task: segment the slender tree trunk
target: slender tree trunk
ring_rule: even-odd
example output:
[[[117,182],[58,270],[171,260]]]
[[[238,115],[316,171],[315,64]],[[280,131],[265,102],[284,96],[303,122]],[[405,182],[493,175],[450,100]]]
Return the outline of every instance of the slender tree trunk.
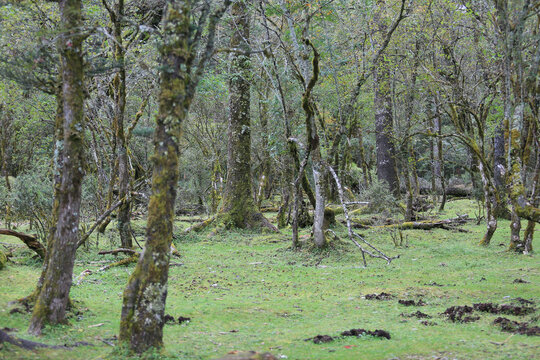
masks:
[[[111,9],[110,16],[113,23],[114,35],[115,43],[114,44],[115,60],[119,68],[113,80],[114,90],[114,99],[115,107],[114,119],[118,149],[117,159],[118,169],[118,198],[123,201],[118,210],[117,223],[122,248],[132,248],[133,246],[130,218],[131,213],[130,208],[130,194],[129,190],[130,178],[127,143],[125,131],[125,127],[126,87],[125,51],[123,47],[123,40],[122,33],[124,17],[124,0],[118,0],[115,5],[115,10]]]
[[[486,216],[487,228],[486,232],[480,243],[480,244],[485,246],[489,245],[492,237],[497,228],[497,219],[493,211],[493,193],[492,189],[485,166],[482,161],[478,161],[478,166],[482,181],[484,196]]]
[[[434,107],[433,132],[438,135],[436,142],[434,146],[434,177],[439,180],[440,189],[442,196],[441,202],[439,207],[439,211],[443,211],[446,203],[446,183],[444,171],[443,153],[442,142],[442,132],[441,119],[440,115],[438,101],[435,97],[433,105]]]
[[[270,154],[268,150],[268,123],[269,111],[268,107],[269,87],[266,87],[264,93],[259,93],[259,117],[261,129],[261,136],[262,158],[260,170],[259,184],[256,199],[257,205],[257,209],[261,208],[262,201],[267,197],[267,190],[270,186],[271,161]]]
[[[152,347],[161,347],[163,343],[163,335],[164,315],[167,292],[170,251],[172,239],[174,208],[179,171],[179,139],[181,135],[181,124],[187,114],[193,95],[188,92],[189,76],[188,70],[190,51],[189,44],[191,3],[183,0],[182,2],[168,2],[163,30],[163,43],[159,50],[162,59],[161,88],[159,96],[159,111],[157,116],[154,143],[152,191],[148,208],[148,217],[145,247],[124,291],[119,341],[128,345],[131,350],[140,353]]]
[[[42,287],[37,299],[28,331],[33,334],[40,334],[45,323],[53,324],[64,323],[72,280],[72,275],[79,232],[78,228],[79,224],[82,179],[83,179],[83,164],[84,146],[83,142],[84,126],[84,79],[82,45],[83,39],[80,35],[80,27],[82,23],[82,5],[80,0],[63,0],[60,4],[63,28],[66,32],[60,41],[63,86],[62,90],[64,119],[63,126],[63,156],[61,185],[58,191],[58,219],[53,240],[50,245],[48,264]]]

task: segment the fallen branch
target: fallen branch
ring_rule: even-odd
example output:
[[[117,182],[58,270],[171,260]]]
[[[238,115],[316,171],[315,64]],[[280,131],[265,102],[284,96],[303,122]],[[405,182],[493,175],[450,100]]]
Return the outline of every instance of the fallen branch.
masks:
[[[183,231],[182,230],[182,235],[186,235],[192,231],[200,231],[205,228],[213,222],[216,218],[216,216],[213,216],[208,219],[196,224],[189,227]]]
[[[400,256],[393,257],[389,257],[368,242],[362,237],[354,232],[352,229],[348,211],[346,207],[346,203],[344,201],[343,189],[342,189],[340,181],[332,167],[328,164],[328,168],[332,175],[336,183],[340,200],[346,220],[348,230],[348,234],[351,241],[361,250],[364,264],[364,266],[368,266],[365,257],[365,253],[375,258],[380,258],[386,260],[389,265],[392,260],[397,258]],[[363,242],[375,251],[378,254],[375,254],[363,248],[355,239],[355,237],[359,238]]]
[[[86,276],[91,274],[94,272],[90,271],[92,270],[86,269],[78,276],[74,282],[75,282],[75,285],[80,285],[80,284]]]
[[[101,251],[97,253],[100,255],[111,254],[115,254],[124,253],[133,255],[136,254],[140,254],[136,251],[131,249],[123,248],[118,248],[118,249],[106,251]]]
[[[129,263],[137,262],[139,257],[139,256],[138,252],[137,254],[132,256],[110,264],[100,268],[99,271],[104,271],[109,269],[113,267],[116,267],[131,264]]]
[[[36,236],[22,233],[15,231],[7,229],[0,229],[0,235],[14,236],[18,238],[22,241],[42,259],[45,259],[46,250],[44,246],[38,241]]]

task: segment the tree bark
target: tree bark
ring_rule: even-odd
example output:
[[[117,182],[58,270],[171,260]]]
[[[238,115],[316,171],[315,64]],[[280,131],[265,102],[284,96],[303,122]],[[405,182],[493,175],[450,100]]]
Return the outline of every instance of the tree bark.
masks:
[[[161,347],[163,343],[163,329],[173,228],[174,208],[179,171],[179,141],[181,134],[181,123],[186,118],[198,81],[213,50],[216,25],[230,3],[226,0],[223,6],[212,14],[208,21],[206,47],[196,66],[193,65],[195,50],[202,28],[193,30],[190,23],[191,17],[191,1],[168,1],[163,26],[163,39],[159,49],[162,68],[160,79],[159,108],[156,123],[154,142],[152,189],[148,210],[146,243],[124,292],[120,328],[119,341],[127,345],[134,352],[141,353],[153,347]],[[201,11],[210,12],[209,7],[205,7]]]
[[[395,155],[396,153],[393,138],[394,134],[393,125],[392,104],[390,94],[390,81],[389,63],[381,61],[378,65],[373,76],[373,81],[375,89],[374,102],[376,137],[377,167],[377,173],[379,180],[384,181],[388,186],[390,191],[397,197],[399,197],[399,186],[397,177]]]
[[[157,116],[154,143],[152,191],[148,208],[148,217],[145,247],[124,291],[119,341],[128,345],[131,350],[141,353],[152,347],[162,347],[163,329],[169,265],[177,184],[179,175],[179,139],[181,135],[181,123],[185,118],[192,98],[187,92],[188,75],[185,68],[188,64],[189,48],[189,32],[191,8],[189,2],[168,2],[166,17],[163,27],[164,34],[163,43],[159,50],[162,58],[161,87],[159,97],[159,112]]]
[[[231,7],[231,13],[233,20],[230,47],[242,50],[231,54],[231,60],[229,84],[229,108],[227,174],[227,179],[220,219],[227,226],[232,226],[240,228],[248,228],[265,227],[276,230],[256,208],[252,194],[251,159],[250,84],[251,69],[249,52],[250,16],[247,5],[245,1],[237,1]]]
[[[79,232],[78,228],[79,223],[83,169],[84,147],[83,141],[84,131],[84,78],[82,44],[84,39],[80,34],[80,27],[82,23],[82,5],[80,0],[63,0],[60,4],[62,16],[62,27],[65,31],[60,40],[60,45],[62,77],[63,117],[63,146],[61,178],[61,183],[58,192],[58,218],[53,238],[51,241],[47,268],[43,280],[43,284],[37,298],[29,328],[29,333],[39,335],[46,323],[53,324],[64,323],[66,310],[69,300],[69,292],[71,287],[74,262]]]
[[[115,60],[119,69],[115,76],[113,81],[114,87],[115,117],[114,121],[116,129],[116,137],[118,140],[118,188],[119,192],[118,197],[122,202],[118,210],[117,223],[122,248],[132,248],[133,244],[130,220],[131,213],[130,208],[130,193],[129,189],[130,179],[130,175],[128,159],[127,141],[124,127],[124,123],[126,102],[126,80],[125,57],[123,45],[122,29],[123,29],[122,23],[124,15],[124,0],[118,0],[114,10],[114,17],[111,12],[111,17],[113,21],[115,43],[114,48],[115,56]]]
[[[251,217],[255,210],[252,194],[251,163],[251,153],[250,148],[251,142],[250,105],[250,57],[247,53],[248,47],[250,21],[246,3],[242,1],[232,4],[231,11],[233,19],[232,27],[233,31],[230,42],[230,47],[244,50],[246,52],[231,54],[231,60],[229,86],[229,104],[230,112],[229,116],[228,135],[227,179],[222,211],[228,215],[230,223],[235,227],[244,228],[250,226]]]

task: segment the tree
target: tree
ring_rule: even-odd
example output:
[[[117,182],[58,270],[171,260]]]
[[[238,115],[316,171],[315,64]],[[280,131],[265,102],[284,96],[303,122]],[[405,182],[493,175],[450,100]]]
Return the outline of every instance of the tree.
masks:
[[[229,105],[228,140],[227,169],[227,179],[223,199],[223,203],[217,220],[227,226],[232,226],[240,228],[259,228],[264,227],[276,231],[275,227],[260,213],[255,205],[252,190],[251,161],[251,144],[250,85],[251,67],[249,39],[250,29],[250,15],[245,1],[237,1],[231,6],[232,24],[232,33],[230,41],[230,46]]]
[[[84,124],[84,74],[82,44],[85,36],[79,31],[82,23],[82,4],[80,0],[62,0],[60,6],[64,33],[60,36],[59,47],[61,58],[63,115],[63,138],[59,147],[64,149],[61,155],[61,182],[58,190],[57,219],[54,234],[48,245],[48,257],[42,286],[37,297],[28,332],[34,334],[40,334],[45,323],[56,324],[65,322],[65,317],[69,299],[75,255],[78,240],[81,197],[81,188],[83,176],[83,166],[84,146],[83,142]]]
[[[159,51],[161,58],[161,66],[159,104],[154,141],[152,189],[149,206],[145,247],[124,291],[119,340],[134,352],[141,353],[152,347],[161,347],[163,343],[163,332],[170,253],[172,239],[174,208],[179,172],[179,140],[181,136],[181,124],[186,117],[194,95],[196,87],[208,59],[212,53],[217,22],[229,5],[229,1],[224,1],[224,5],[212,13],[208,22],[208,34],[203,53],[195,65],[194,61],[196,56],[196,46],[200,42],[206,21],[211,10],[208,2],[202,9],[197,26],[193,26],[190,19],[194,16],[191,1],[171,1],[167,1],[163,29],[163,36]]]

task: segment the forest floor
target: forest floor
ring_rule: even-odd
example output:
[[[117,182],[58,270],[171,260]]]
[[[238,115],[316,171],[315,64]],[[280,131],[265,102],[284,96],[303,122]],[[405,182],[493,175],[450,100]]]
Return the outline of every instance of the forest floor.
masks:
[[[362,235],[390,256],[401,255],[389,265],[379,259],[368,258],[368,268],[363,268],[361,253],[347,239],[345,226],[339,225],[333,230],[343,239],[334,241],[328,250],[319,251],[308,246],[294,252],[290,247],[290,229],[278,234],[257,234],[249,232],[229,232],[210,237],[205,233],[195,233],[174,241],[183,257],[170,259],[178,265],[171,267],[166,312],[176,319],[181,316],[191,320],[164,326],[165,349],[148,357],[166,359],[216,359],[234,350],[269,352],[282,359],[531,359],[540,357],[540,337],[502,331],[501,324],[493,324],[499,316],[538,327],[540,300],[540,272],[538,255],[520,255],[506,252],[509,236],[509,222],[502,220],[490,246],[486,248],[478,246],[486,224],[467,223],[463,228],[471,232],[464,233],[441,229],[403,231],[407,244],[396,247],[391,238],[391,230],[359,230]],[[58,345],[85,341],[93,345],[67,349],[46,349],[27,351],[8,344],[0,344],[0,359],[125,359],[125,355],[113,350],[119,326],[122,293],[133,265],[98,271],[101,266],[122,258],[111,255],[98,256],[94,237],[90,247],[78,252],[74,278],[87,269],[93,272],[72,288],[71,297],[78,302],[79,313],[71,317],[69,325],[50,328],[38,339],[26,334],[30,313],[10,313],[8,302],[29,294],[34,287],[40,271],[40,264],[24,246],[17,249],[7,267],[0,271],[0,328],[13,328],[12,336]],[[461,308],[461,321],[452,322],[443,312],[451,306],[472,306],[477,303],[514,304],[515,308],[486,306],[490,312]],[[451,201],[440,217],[448,219],[467,212],[472,218],[477,207],[471,200]],[[341,337],[340,333],[354,328],[388,331],[390,339],[373,336]],[[521,316],[507,314],[517,307],[534,307],[523,300],[535,301],[537,310]],[[318,335],[328,335],[336,339],[330,342],[317,344],[304,340]],[[144,220],[137,220],[135,226],[139,241],[143,238]],[[100,249],[113,249],[106,235],[100,237]],[[382,292],[392,295],[386,300],[368,299]],[[18,244],[17,238],[0,237],[0,242]],[[178,219],[178,231],[191,225]],[[414,306],[403,305],[398,300],[415,300]],[[111,223],[109,237],[114,240],[115,226]]]

